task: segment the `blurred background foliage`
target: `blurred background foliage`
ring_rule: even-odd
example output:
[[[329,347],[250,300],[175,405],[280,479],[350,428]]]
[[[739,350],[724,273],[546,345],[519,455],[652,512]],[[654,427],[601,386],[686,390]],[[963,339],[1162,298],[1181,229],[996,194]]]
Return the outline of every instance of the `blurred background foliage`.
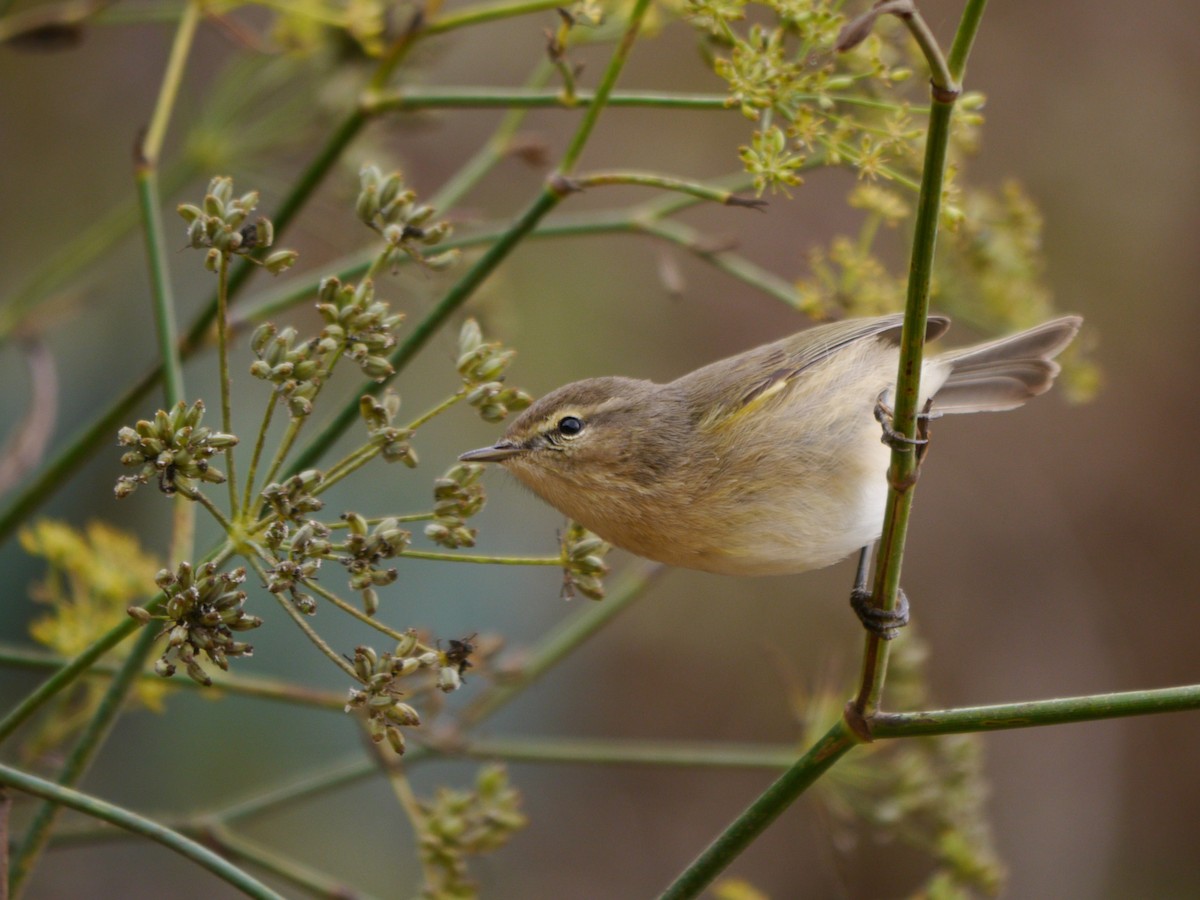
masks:
[[[1200,112],[1189,96],[1200,72],[1200,12],[1184,7],[1017,0],[989,7],[965,81],[987,101],[959,131],[957,230],[944,232],[934,307],[957,316],[951,343],[1043,317],[1051,306],[1085,315],[1084,347],[1098,368],[1076,362],[1068,387],[1015,414],[939,425],[910,530],[904,581],[928,658],[921,661],[930,694],[892,698],[957,706],[1196,681],[1187,617],[1196,598],[1188,560],[1196,540],[1194,454],[1200,176],[1194,163]],[[130,148],[153,108],[178,6],[116,3],[58,47],[0,44],[0,152],[5,160],[0,227],[0,423],[54,407],[50,453],[157,359],[144,258],[133,201]],[[1200,738],[1196,717],[1179,715],[993,734],[949,747],[941,761],[893,750],[867,756],[786,814],[730,871],[772,897],[910,895],[955,857],[952,845],[917,853],[863,780],[885,771],[921,784],[983,769],[992,791],[983,803],[1011,896],[1195,896],[1200,886],[1193,858],[1200,782],[1187,750]],[[853,571],[849,564],[801,577],[742,581],[677,570],[662,575],[628,611],[487,725],[483,735],[795,744],[837,712],[823,702],[850,692],[861,636],[844,603]],[[618,373],[661,380],[807,325],[810,318],[666,241],[614,234],[528,240],[483,286],[466,310],[518,352],[510,376],[535,396],[573,378]],[[404,7],[379,20],[368,3],[345,4],[346,32],[314,25],[315,17],[222,5],[201,26],[163,158],[163,195],[168,204],[195,200],[215,173],[259,191],[268,215],[360,90],[387,29],[407,20]],[[769,780],[765,771],[519,763],[509,766],[531,826],[471,868],[487,896],[640,896],[655,893]],[[337,712],[183,691],[146,695],[123,719],[82,786],[140,811],[171,813],[218,807],[363,757],[358,729]],[[728,247],[797,288],[802,310],[823,316],[899,305],[908,225],[889,226],[913,197],[844,167],[805,172],[762,212],[703,203],[677,217],[711,251]],[[354,142],[279,245],[298,249],[303,273],[327,273],[369,237],[352,215],[361,164],[401,169],[423,199],[439,190],[495,129],[503,110],[426,109],[382,115]],[[121,560],[110,586],[118,608],[131,601],[123,575],[156,567],[171,509],[148,491],[114,504],[115,445],[79,470],[41,511],[87,531],[82,545],[44,526],[0,548],[11,600],[0,614],[0,637],[14,645],[47,628],[45,564],[26,553],[40,542],[71,558]],[[421,884],[404,817],[380,775],[245,822],[244,834],[382,896],[408,896]],[[380,596],[388,622],[432,627],[441,636],[502,634],[514,655],[589,600],[561,601],[559,570],[448,566],[412,558]],[[733,173],[756,125],[738,112],[609,108],[583,158],[584,171],[635,168],[707,181]],[[225,896],[232,890],[159,847],[128,841],[62,846],[31,881],[28,896]],[[402,70],[400,84],[415,87],[523,85],[562,20],[552,10],[422,40]],[[465,449],[491,441],[497,430],[461,408],[423,429],[418,470],[374,465],[331,490],[327,506],[379,514],[428,506],[431,483]],[[530,112],[507,159],[447,213],[459,232],[512,218],[536,192],[578,123],[579,111],[549,108]],[[618,88],[715,93],[726,89],[708,63],[731,54],[661,8],[633,53]],[[564,523],[498,473],[488,474],[489,505],[477,518],[480,552],[553,555]],[[261,592],[249,602],[266,621],[242,670],[342,694],[347,680],[310,650]],[[438,334],[397,385],[410,412],[426,409],[456,387],[457,323]],[[414,322],[445,290],[456,274],[409,265],[379,287]],[[214,279],[173,244],[169,260],[183,323],[203,308]],[[437,760],[413,772],[418,795],[477,784],[477,763]],[[244,374],[252,359],[244,337],[235,344],[236,422],[252,430],[265,396]],[[564,215],[651,200],[648,188],[615,186],[570,196]],[[567,72],[582,90],[594,86],[611,46],[586,39],[569,49]],[[189,396],[217,398],[214,354],[204,350],[186,366]],[[927,0],[920,7],[936,33],[948,42],[961,4]],[[6,709],[42,676],[4,667],[0,679]],[[363,639],[362,627],[326,615],[322,633],[339,648]],[[18,340],[35,329],[58,382],[49,400],[45,373]],[[309,300],[282,319],[315,330]],[[239,309],[274,289],[258,275]],[[919,105],[925,84],[919,68],[904,89]],[[93,520],[140,535],[136,550]],[[218,537],[202,517],[198,546]]]

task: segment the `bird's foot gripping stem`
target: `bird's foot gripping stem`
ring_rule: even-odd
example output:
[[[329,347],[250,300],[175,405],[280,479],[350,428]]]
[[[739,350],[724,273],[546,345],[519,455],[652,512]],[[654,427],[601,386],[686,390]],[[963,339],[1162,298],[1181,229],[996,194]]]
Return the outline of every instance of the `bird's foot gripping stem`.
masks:
[[[888,610],[875,606],[870,592],[860,587],[855,587],[851,593],[850,602],[851,606],[867,631],[883,640],[893,640],[899,633],[900,629],[909,623],[909,605],[907,597],[902,590],[898,590],[897,603],[894,609]]]

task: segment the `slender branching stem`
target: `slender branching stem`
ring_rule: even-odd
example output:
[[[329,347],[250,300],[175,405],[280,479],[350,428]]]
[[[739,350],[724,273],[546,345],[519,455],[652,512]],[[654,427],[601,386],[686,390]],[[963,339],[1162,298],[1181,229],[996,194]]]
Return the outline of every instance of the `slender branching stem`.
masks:
[[[664,567],[658,564],[639,562],[627,569],[612,587],[604,601],[590,605],[582,611],[564,621],[542,638],[515,675],[497,684],[484,695],[465,708],[459,718],[460,727],[465,728],[480,722],[505,706],[559,662],[609,623],[641,596]]]
[[[398,642],[405,639],[405,634],[374,618],[343,599],[333,592],[323,587],[320,583],[310,579],[305,579],[303,583],[306,589],[310,590],[350,616]]]
[[[345,694],[323,691],[276,679],[244,675],[219,674],[209,688],[189,678],[177,678],[170,682],[171,690],[207,690],[277,701],[310,707],[341,711],[345,703]],[[26,648],[0,644],[0,665],[10,668],[34,670],[59,669],[68,661],[62,657]],[[88,676],[112,677],[120,668],[113,663],[99,662],[90,668]],[[138,677],[141,682],[158,685],[163,683],[162,677],[150,671],[142,671]]]
[[[84,814],[146,837],[197,863],[248,896],[265,900],[284,900],[281,896],[202,845],[152,820],[84,793],[73,790],[5,765],[0,765],[0,783],[26,793],[70,808]]]
[[[356,682],[360,680],[352,664],[336,651],[313,629],[304,616],[287,597],[282,594],[275,594],[276,598],[285,612],[319,651],[329,659]],[[247,560],[265,584],[268,580],[267,574],[261,562],[256,558],[251,557]]]
[[[409,431],[415,431],[423,425],[454,406],[466,396],[467,392],[465,388],[455,393],[409,422],[405,429]]]
[[[655,173],[628,171],[591,172],[571,178],[572,185],[578,189],[583,189],[599,186],[622,185],[636,185],[683,193],[705,200],[732,206],[741,206],[751,208],[760,208],[766,205],[766,201],[743,197],[731,191],[714,188],[704,184]]]
[[[313,897],[352,897],[358,900],[370,900],[371,895],[314,869],[295,856],[286,856],[244,836],[219,823],[211,822],[201,825],[197,830],[202,834],[206,842],[220,851],[223,856],[249,864],[291,884]]]
[[[216,505],[201,489],[193,490],[186,488],[178,487],[178,493],[190,501],[198,503],[204,507],[221,526],[227,535],[234,538],[234,524]]]
[[[326,491],[345,478],[365,465],[381,453],[380,445],[373,443],[368,443],[357,449],[329,468],[325,473],[320,483],[312,488],[311,493],[315,496]]]
[[[221,404],[222,430],[229,435],[234,433],[232,422],[231,377],[228,348],[229,325],[228,310],[229,254],[220,253],[217,276],[218,280],[217,295],[218,299],[217,322],[218,363]],[[224,451],[227,469],[227,481],[230,503],[230,517],[237,520],[239,512],[234,448],[231,446]]]
[[[257,475],[257,471],[271,423],[273,419],[275,409],[279,404],[279,395],[272,389],[271,394],[265,406],[263,418],[258,430],[246,478],[241,508],[245,516],[250,514],[253,491]]]
[[[447,562],[455,562],[494,565],[527,566],[548,566],[561,567],[563,562],[562,557],[528,557],[492,556],[450,553],[406,549],[397,554],[402,557]]]

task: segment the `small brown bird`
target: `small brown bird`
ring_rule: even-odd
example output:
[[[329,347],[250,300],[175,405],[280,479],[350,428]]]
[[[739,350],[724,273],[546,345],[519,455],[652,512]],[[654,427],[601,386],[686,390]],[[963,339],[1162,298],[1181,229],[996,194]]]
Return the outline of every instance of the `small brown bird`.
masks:
[[[499,462],[546,502],[611,543],[654,561],[735,576],[793,573],[827,566],[876,541],[882,529],[890,451],[881,441],[874,410],[895,388],[902,316],[892,315],[823,325],[705,366],[665,385],[616,376],[587,379],[553,390],[522,413],[495,445],[462,454],[463,461]],[[931,397],[933,414],[1008,410],[1049,389],[1060,367],[1052,359],[1072,341],[1083,320],[1071,315],[998,340],[925,359],[922,371],[922,401]],[[926,339],[936,339],[950,326],[948,318],[930,317]]]

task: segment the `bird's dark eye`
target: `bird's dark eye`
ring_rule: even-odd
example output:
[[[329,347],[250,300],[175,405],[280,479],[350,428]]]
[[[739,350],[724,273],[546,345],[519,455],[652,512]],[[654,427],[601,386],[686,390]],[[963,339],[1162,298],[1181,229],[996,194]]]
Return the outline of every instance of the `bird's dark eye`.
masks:
[[[584,427],[584,422],[576,416],[566,416],[559,420],[557,427],[560,434],[568,437],[572,437],[580,433]]]

